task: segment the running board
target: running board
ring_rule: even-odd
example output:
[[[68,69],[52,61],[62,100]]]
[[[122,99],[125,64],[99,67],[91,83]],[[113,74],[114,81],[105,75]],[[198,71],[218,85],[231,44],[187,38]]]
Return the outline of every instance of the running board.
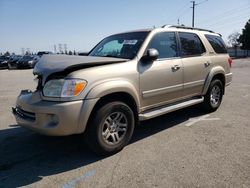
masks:
[[[186,107],[201,103],[204,101],[204,97],[199,97],[201,98],[193,98],[189,100],[185,100],[187,101],[171,104],[170,104],[156,108],[152,109],[153,110],[148,110],[140,114],[139,115],[139,120],[141,121],[150,119],[161,115],[175,111]]]

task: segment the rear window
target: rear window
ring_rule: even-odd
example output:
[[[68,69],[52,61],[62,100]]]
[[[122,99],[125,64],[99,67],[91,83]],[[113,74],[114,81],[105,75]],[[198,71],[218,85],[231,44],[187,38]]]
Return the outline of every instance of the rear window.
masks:
[[[198,56],[202,54],[206,51],[204,46],[199,38],[196,34],[192,33],[179,32],[179,36],[181,44],[181,52],[182,56]]]
[[[220,54],[227,53],[227,50],[224,42],[221,37],[213,35],[210,35],[206,34],[205,36],[213,48],[216,53]]]

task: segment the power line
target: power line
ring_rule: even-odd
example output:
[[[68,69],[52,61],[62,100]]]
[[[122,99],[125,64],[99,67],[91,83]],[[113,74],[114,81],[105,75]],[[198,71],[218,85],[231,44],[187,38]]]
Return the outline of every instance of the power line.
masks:
[[[181,8],[177,10],[175,15],[173,15],[167,19],[167,22],[170,23],[174,21],[176,21],[176,19],[180,18],[180,16],[184,14],[186,11],[187,10],[189,9],[189,2],[185,4],[181,7]]]
[[[247,16],[243,18],[247,20],[235,20],[230,22],[225,22],[221,24],[217,24],[213,26],[213,28],[217,28],[216,29],[224,27],[229,25],[233,25],[237,23],[242,23],[242,24],[247,22],[247,21],[248,16]]]
[[[217,18],[220,18],[226,16],[230,14],[230,15],[236,13],[240,13],[238,12],[243,10],[241,9],[245,10],[243,9],[249,10],[250,7],[246,5],[238,7],[228,10],[227,9],[224,13],[223,11],[222,13],[215,16],[211,17],[208,19],[197,22],[198,24],[201,23],[213,22],[215,20],[216,22]]]
[[[205,3],[205,2],[209,0],[205,0],[198,3],[195,3],[195,1],[191,1],[192,5],[191,9],[192,7],[192,27],[194,27],[195,11],[195,7],[198,5]]]
[[[216,25],[220,25],[228,21],[229,20],[231,21],[228,23],[232,23],[230,22],[234,21],[234,19],[238,18],[249,17],[248,13],[244,12],[238,12],[237,14],[233,14],[226,16],[225,16],[220,19],[213,20],[209,23],[208,21],[208,23],[206,22],[199,25],[211,26]]]

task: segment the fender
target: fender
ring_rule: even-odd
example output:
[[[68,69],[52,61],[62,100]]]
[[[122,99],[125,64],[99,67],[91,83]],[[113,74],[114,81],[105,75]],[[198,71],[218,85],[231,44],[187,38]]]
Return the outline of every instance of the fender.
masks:
[[[138,92],[133,84],[127,80],[109,80],[94,87],[90,90],[86,96],[86,99],[89,99],[100,98],[109,94],[120,92],[124,92],[132,96],[135,102],[136,102],[137,109],[139,112],[140,102]]]
[[[207,77],[202,91],[202,95],[205,95],[213,78],[215,75],[219,74],[223,74],[225,78],[225,71],[222,66],[215,66],[217,67],[213,67],[210,71]]]

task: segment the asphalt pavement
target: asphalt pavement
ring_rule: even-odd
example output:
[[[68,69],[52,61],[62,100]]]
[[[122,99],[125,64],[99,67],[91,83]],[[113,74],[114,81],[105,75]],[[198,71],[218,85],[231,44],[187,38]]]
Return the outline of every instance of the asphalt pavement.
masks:
[[[204,114],[198,106],[187,108],[143,122],[136,129],[132,140],[129,145],[120,152],[112,156],[106,157],[98,157],[89,150],[82,141],[82,135],[63,137],[49,137],[41,135],[17,126],[10,108],[15,105],[16,98],[22,88],[34,90],[36,83],[32,74],[32,70],[0,70],[0,187],[57,187],[61,188],[84,187],[127,187],[131,188],[171,187],[250,187],[250,59],[239,59],[233,61],[233,82],[226,89],[222,104],[218,111],[210,114]]]

